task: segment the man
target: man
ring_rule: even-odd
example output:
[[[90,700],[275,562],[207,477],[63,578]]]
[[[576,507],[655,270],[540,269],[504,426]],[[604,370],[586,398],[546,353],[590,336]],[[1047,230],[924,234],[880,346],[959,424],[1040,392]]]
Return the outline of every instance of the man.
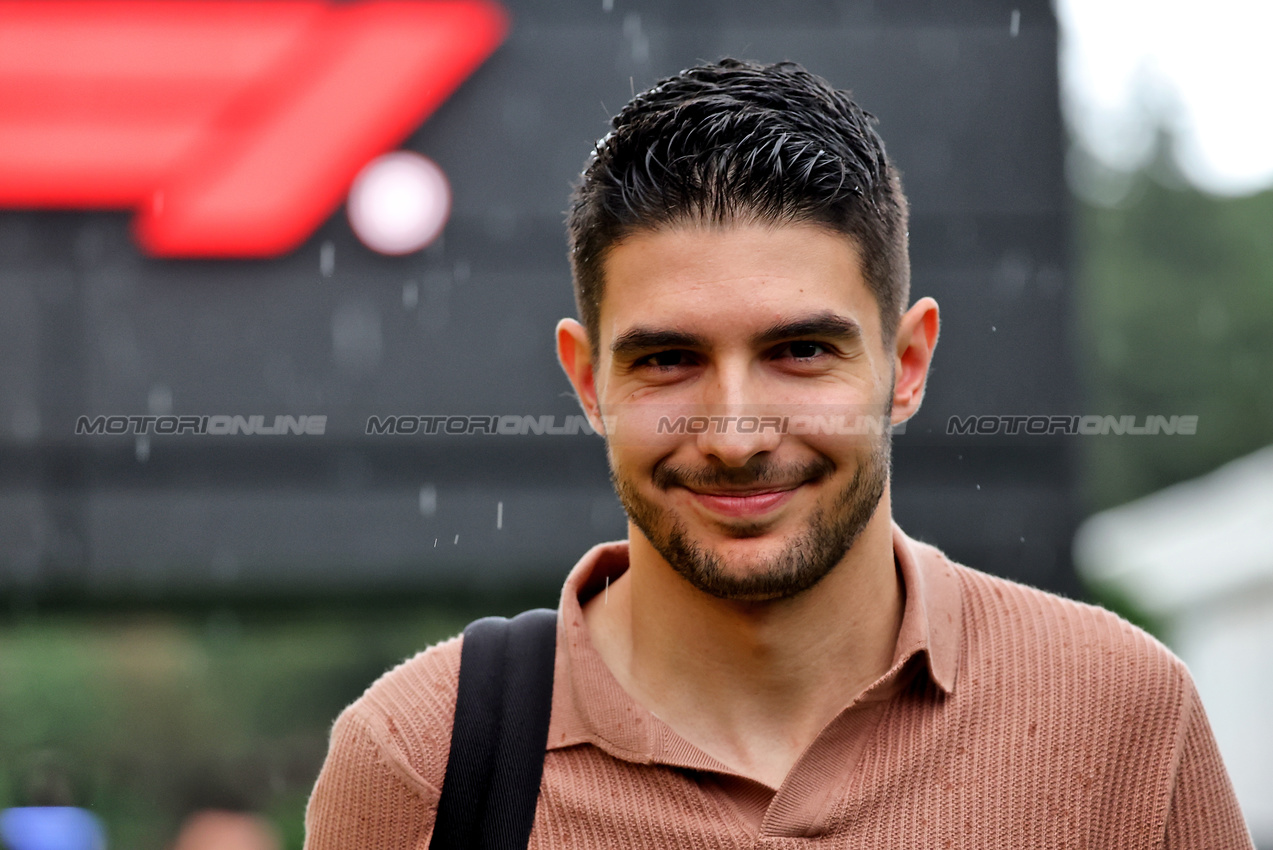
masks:
[[[1154,639],[1107,612],[976,572],[907,537],[891,520],[889,423],[905,422],[919,408],[938,332],[938,305],[928,297],[908,305],[907,208],[897,175],[867,117],[846,95],[794,65],[759,66],[728,60],[682,72],[632,99],[594,150],[568,218],[579,318],[557,325],[559,359],[594,427],[605,435],[613,482],[629,517],[629,541],[597,545],[570,571],[561,600],[548,743],[530,847],[582,847],[1250,848],[1251,844],[1198,698],[1185,667]],[[387,674],[341,715],[309,807],[307,846],[313,849],[427,847],[446,768],[461,649],[457,638],[428,650]]]

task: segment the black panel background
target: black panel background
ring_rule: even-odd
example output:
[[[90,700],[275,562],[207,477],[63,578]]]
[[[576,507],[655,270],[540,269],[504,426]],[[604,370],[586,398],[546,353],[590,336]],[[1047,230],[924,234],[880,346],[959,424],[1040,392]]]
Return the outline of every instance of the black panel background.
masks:
[[[1062,137],[1058,105],[1055,19],[1047,2],[615,3],[515,0],[509,39],[403,146],[432,156],[449,175],[455,192],[453,216],[441,241],[411,258],[383,258],[359,246],[339,212],[294,255],[272,262],[178,262],[147,259],[130,242],[127,214],[0,212],[0,592],[15,598],[50,594],[298,593],[556,582],[589,544],[624,536],[624,519],[608,483],[599,437],[364,436],[367,416],[405,413],[568,414],[577,412],[552,352],[552,325],[574,312],[561,223],[567,192],[592,144],[631,92],[698,60],[733,55],[765,61],[794,59],[854,94],[875,115],[912,201],[913,296],[934,295],[942,306],[943,329],[926,404],[895,444],[894,511],[903,528],[973,566],[1065,592],[1076,592],[1068,552],[1075,518],[1071,450],[1062,440],[945,437],[950,415],[1075,412]],[[133,437],[75,437],[79,414],[144,415],[157,387],[168,389],[177,414],[328,414],[327,436],[309,438],[151,437],[148,460],[138,461]],[[421,515],[418,492],[427,485],[437,492],[436,514]],[[334,272],[320,273],[321,245],[334,246]],[[418,306],[404,306],[403,285],[417,286]]]

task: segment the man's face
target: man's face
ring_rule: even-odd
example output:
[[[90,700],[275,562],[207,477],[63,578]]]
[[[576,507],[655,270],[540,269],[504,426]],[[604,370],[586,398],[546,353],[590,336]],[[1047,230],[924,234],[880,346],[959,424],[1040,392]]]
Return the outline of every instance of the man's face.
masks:
[[[883,346],[878,308],[863,279],[859,257],[851,240],[815,225],[726,225],[639,232],[613,248],[606,261],[595,384],[614,484],[632,523],[669,565],[700,590],[721,598],[755,601],[790,597],[814,585],[842,559],[875,511],[888,482],[890,447],[887,429],[893,393],[894,353]]]

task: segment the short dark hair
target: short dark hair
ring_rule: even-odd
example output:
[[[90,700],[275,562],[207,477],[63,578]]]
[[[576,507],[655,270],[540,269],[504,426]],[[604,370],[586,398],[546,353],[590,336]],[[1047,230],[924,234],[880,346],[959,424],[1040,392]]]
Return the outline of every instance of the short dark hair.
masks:
[[[728,58],[687,69],[635,96],[612,120],[612,130],[598,142],[573,193],[566,219],[577,307],[596,358],[604,283],[602,269],[607,252],[633,232],[689,223],[724,224],[736,221],[819,224],[853,239],[862,258],[864,279],[878,303],[885,342],[890,344],[909,295],[908,208],[897,172],[873,126],[876,120],[843,92],[793,62],[762,65]]]

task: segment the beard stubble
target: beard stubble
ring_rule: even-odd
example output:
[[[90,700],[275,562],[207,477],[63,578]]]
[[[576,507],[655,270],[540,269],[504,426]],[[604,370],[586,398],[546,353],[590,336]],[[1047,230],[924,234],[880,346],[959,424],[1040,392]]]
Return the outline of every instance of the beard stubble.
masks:
[[[775,556],[742,572],[730,569],[719,554],[691,539],[683,521],[644,497],[632,481],[616,473],[613,458],[610,464],[611,481],[628,516],[675,571],[696,588],[716,598],[739,601],[763,601],[791,598],[813,587],[835,567],[854,544],[876,511],[891,474],[891,439],[886,431],[875,441],[847,484],[837,493],[830,506],[816,505],[808,517],[806,527]],[[771,464],[740,468],[698,471],[656,466],[651,480],[662,490],[689,484],[702,488],[816,480],[831,474],[836,466],[822,455],[816,460],[796,468],[779,468]],[[736,538],[753,537],[763,532],[762,524],[734,526]]]

